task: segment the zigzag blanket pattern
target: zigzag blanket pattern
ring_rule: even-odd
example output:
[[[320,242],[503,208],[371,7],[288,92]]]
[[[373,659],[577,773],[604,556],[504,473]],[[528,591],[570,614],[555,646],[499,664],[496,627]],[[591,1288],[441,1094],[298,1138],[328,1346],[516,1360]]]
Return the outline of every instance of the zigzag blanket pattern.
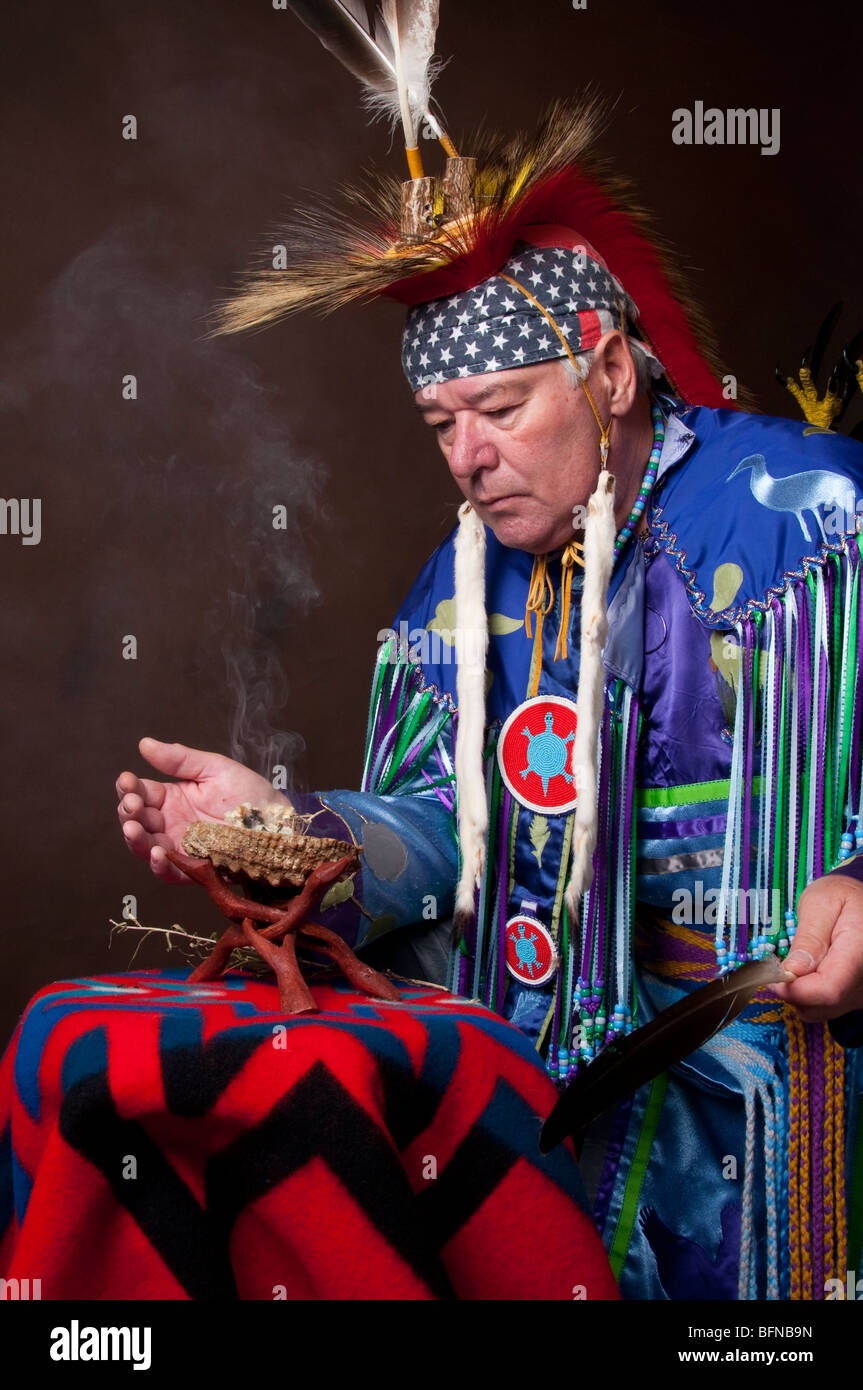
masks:
[[[41,1279],[42,1299],[599,1299],[618,1296],[601,1243],[586,1214],[583,1190],[572,1153],[565,1146],[542,1158],[537,1143],[540,1124],[556,1097],[535,1053],[521,1033],[483,1008],[433,987],[406,987],[401,1004],[380,1004],[336,981],[312,985],[321,1013],[287,1019],[279,1014],[275,985],[235,971],[213,984],[189,986],[184,971],[146,971],[53,983],[32,999],[0,1064],[0,1267],[5,1279]]]

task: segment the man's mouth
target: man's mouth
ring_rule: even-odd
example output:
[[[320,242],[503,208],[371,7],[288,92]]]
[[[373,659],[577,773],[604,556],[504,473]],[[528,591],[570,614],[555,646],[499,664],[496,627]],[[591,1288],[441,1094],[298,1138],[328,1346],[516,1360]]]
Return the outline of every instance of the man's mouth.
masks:
[[[487,509],[493,509],[519,500],[520,495],[516,494],[508,494],[502,496],[490,499],[477,499],[478,505]]]

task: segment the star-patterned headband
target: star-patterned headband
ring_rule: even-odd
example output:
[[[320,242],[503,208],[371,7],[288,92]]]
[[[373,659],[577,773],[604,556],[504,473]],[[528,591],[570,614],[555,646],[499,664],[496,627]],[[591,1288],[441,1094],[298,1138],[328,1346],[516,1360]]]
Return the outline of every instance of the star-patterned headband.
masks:
[[[469,290],[412,307],[407,316],[402,341],[402,365],[413,392],[432,383],[536,364],[567,355],[567,344],[572,355],[592,349],[607,330],[617,328],[632,337],[639,310],[592,247],[537,247],[520,240],[501,271]],[[657,360],[644,342],[638,343],[649,359]]]

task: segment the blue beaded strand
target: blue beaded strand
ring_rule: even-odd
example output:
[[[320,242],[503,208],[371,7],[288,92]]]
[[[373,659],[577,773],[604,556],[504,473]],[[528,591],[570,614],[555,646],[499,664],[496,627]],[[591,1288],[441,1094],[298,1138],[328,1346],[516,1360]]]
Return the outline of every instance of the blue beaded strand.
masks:
[[[643,512],[649,495],[655,483],[665,435],[665,419],[657,402],[651,402],[651,413],[654,432],[654,442],[635,504],[627,521],[618,534],[615,543],[615,555],[619,554],[634,534],[636,525]]]
[[[573,991],[574,1030],[570,1049],[551,1047],[546,1062],[546,1068],[553,1081],[562,1086],[584,1065],[592,1060],[606,1043],[633,1031],[632,1011],[623,1000],[615,1003],[610,1020],[602,1010],[605,982],[599,979],[591,981],[579,976]],[[656,480],[665,434],[665,418],[658,404],[651,401],[651,415],[654,432],[654,441],[636,501],[627,521],[615,539],[615,555],[619,554],[631,539]]]

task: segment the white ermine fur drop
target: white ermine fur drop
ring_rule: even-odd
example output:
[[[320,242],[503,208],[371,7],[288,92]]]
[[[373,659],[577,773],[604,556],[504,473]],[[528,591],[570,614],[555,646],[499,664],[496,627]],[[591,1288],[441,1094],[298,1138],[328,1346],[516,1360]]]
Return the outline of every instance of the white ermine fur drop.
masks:
[[[473,916],[475,887],[479,882],[484,864],[488,811],[483,763],[485,732],[485,662],[488,644],[488,632],[485,597],[485,530],[474,509],[466,501],[459,510],[459,527],[455,542],[455,607],[458,721],[455,748],[459,842],[461,854],[461,870],[456,899],[456,915]]]
[[[595,491],[589,499],[584,546],[585,583],[582,596],[581,621],[580,669],[577,702],[577,729],[572,745],[571,765],[577,796],[573,825],[571,870],[566,892],[566,906],[572,922],[577,919],[579,900],[591,885],[594,853],[597,839],[597,750],[604,695],[605,676],[601,655],[607,636],[607,593],[615,556],[614,476],[601,469]]]

